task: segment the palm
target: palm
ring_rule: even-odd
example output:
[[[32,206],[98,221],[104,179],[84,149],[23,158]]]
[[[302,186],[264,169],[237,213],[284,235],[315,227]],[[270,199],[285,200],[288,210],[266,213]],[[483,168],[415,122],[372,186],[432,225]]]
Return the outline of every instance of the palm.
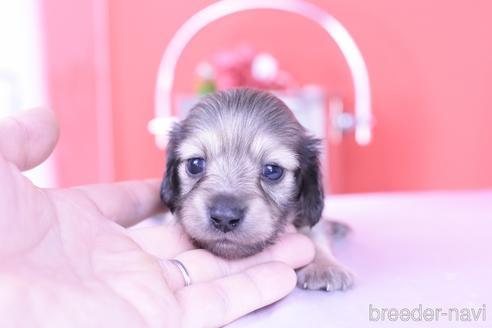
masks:
[[[7,211],[2,217],[16,223],[0,230],[2,240],[6,241],[4,245],[10,245],[9,249],[2,248],[3,252],[22,252],[23,256],[10,263],[9,268],[12,272],[29,267],[24,278],[29,285],[46,286],[46,290],[52,290],[54,285],[58,294],[51,297],[70,298],[90,291],[98,297],[93,297],[87,309],[79,308],[77,312],[82,316],[90,310],[93,320],[100,317],[101,322],[108,323],[142,324],[143,318],[142,311],[156,314],[151,317],[154,324],[165,324],[165,320],[176,319],[168,316],[159,316],[162,308],[177,308],[177,303],[162,278],[161,268],[155,258],[143,251],[128,235],[125,229],[108,219],[88,191],[75,189],[59,190],[45,190],[35,187],[21,174],[17,168],[2,161],[1,168],[2,182],[12,181],[14,184],[0,183],[0,194],[8,196],[2,198],[0,207]],[[112,311],[120,315],[111,317],[104,305],[109,302],[113,305]],[[63,301],[57,311],[62,311],[64,305],[71,306]],[[23,234],[21,239],[14,237]],[[176,310],[169,313],[180,313]],[[93,309],[100,310],[99,314]],[[8,254],[2,254],[8,258]]]

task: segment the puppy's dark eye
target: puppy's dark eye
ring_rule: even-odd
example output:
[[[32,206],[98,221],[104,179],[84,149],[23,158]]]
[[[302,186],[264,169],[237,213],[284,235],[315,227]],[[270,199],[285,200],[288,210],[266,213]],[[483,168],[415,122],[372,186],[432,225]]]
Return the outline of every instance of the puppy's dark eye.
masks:
[[[186,164],[187,171],[190,175],[194,176],[200,174],[205,170],[205,166],[206,162],[203,158],[192,158],[187,161],[187,166]]]
[[[277,181],[278,180],[283,176],[283,172],[284,172],[283,168],[277,165],[273,164],[268,164],[263,166],[262,172],[262,176],[269,180],[273,181]]]

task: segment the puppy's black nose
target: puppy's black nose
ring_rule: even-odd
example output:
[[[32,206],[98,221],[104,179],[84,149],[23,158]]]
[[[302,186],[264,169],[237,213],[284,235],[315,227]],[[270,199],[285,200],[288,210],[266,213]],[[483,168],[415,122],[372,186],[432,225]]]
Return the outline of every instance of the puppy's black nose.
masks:
[[[209,209],[210,219],[212,225],[219,230],[225,233],[233,230],[237,228],[243,220],[245,212],[244,208],[241,207],[238,200],[233,196],[224,195],[220,195],[215,197]]]

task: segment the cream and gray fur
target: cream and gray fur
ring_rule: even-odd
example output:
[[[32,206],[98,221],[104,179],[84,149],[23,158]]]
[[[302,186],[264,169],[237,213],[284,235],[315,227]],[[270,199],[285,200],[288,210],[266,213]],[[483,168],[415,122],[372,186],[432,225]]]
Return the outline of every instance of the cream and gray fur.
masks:
[[[251,89],[233,89],[204,96],[183,121],[175,126],[170,134],[166,172],[161,190],[161,197],[196,245],[224,258],[233,259],[254,255],[273,243],[290,223],[310,237],[316,245],[315,261],[297,271],[299,287],[311,289],[337,290],[349,288],[353,281],[351,273],[335,259],[331,252],[330,241],[333,230],[345,231],[344,227],[321,220],[324,202],[319,156],[320,141],[308,135],[285,104],[270,93]],[[271,181],[261,174],[267,164],[282,170],[281,178]],[[200,172],[194,167],[189,170],[190,165],[199,165]],[[228,221],[225,228],[222,220],[225,216]]]

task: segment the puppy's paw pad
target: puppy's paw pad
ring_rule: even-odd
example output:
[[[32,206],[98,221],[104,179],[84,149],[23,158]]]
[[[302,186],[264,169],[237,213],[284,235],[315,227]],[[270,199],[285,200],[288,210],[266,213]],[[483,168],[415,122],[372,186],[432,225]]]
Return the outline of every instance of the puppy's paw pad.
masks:
[[[350,270],[338,264],[318,263],[314,262],[297,271],[297,286],[301,288],[313,290],[324,290],[330,292],[330,291],[345,290],[351,287],[354,281],[354,277]]]

